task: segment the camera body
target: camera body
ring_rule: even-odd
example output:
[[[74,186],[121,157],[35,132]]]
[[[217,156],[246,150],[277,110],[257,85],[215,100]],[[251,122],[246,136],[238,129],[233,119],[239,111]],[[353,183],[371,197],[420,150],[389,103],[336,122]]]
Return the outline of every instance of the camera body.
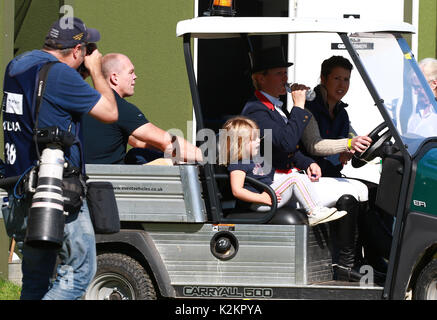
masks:
[[[88,69],[85,67],[85,63],[84,62],[78,67],[77,71],[81,74],[83,78],[87,78],[86,77],[89,73]],[[94,43],[88,43],[86,46],[86,55],[90,55],[97,49],[97,45]]]
[[[71,132],[60,130],[57,126],[48,127],[39,129],[35,132],[36,142],[40,145],[44,146],[44,147],[50,144],[57,144],[61,147],[67,148],[71,147],[74,143],[75,137]]]

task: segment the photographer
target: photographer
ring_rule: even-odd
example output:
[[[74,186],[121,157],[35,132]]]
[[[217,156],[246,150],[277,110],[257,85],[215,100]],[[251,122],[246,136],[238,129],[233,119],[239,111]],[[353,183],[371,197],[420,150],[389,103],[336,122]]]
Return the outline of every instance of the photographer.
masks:
[[[35,164],[39,154],[35,145],[33,129],[36,121],[39,129],[57,126],[61,132],[69,132],[74,138],[74,145],[62,149],[65,160],[73,171],[84,173],[81,126],[82,115],[89,113],[93,117],[103,122],[110,123],[117,120],[118,114],[116,103],[112,92],[101,73],[101,54],[96,49],[88,56],[86,52],[86,45],[99,41],[101,35],[97,30],[87,28],[79,18],[70,21],[61,19],[52,25],[45,39],[43,49],[27,52],[13,59],[8,65],[5,74],[3,108],[6,172],[7,177],[20,176]],[[95,235],[85,200],[78,212],[70,212],[66,215],[62,246],[60,250],[24,245],[22,267],[23,275],[21,299],[50,299],[71,300],[81,298],[85,292],[96,271]],[[49,62],[55,62],[49,70],[39,112],[35,110],[36,85],[40,69]],[[9,202],[15,204],[12,210],[25,212],[31,201],[28,196],[20,200],[14,198],[15,194],[9,192]],[[76,70],[83,62],[93,81],[95,89],[90,87]],[[60,259],[56,272],[56,279],[51,282],[58,255]]]

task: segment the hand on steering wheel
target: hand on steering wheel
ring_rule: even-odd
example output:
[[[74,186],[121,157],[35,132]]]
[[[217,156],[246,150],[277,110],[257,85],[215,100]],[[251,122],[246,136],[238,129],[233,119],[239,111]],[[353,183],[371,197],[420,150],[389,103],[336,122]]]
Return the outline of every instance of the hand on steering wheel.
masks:
[[[385,123],[383,122],[370,132],[368,136],[372,141],[369,147],[363,152],[355,152],[354,156],[352,159],[352,166],[355,168],[359,168],[361,167],[378,156],[378,151],[381,146],[386,142],[390,140],[392,136],[391,137],[390,131]],[[385,131],[383,130],[388,129]]]
[[[358,152],[364,152],[371,144],[372,143],[372,139],[368,136],[357,136],[353,138],[352,137],[351,146],[353,151]]]

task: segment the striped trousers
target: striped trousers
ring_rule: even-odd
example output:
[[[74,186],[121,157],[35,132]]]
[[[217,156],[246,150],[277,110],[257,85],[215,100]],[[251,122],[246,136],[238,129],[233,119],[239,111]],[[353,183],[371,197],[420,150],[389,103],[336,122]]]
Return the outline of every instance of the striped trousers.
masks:
[[[368,187],[359,181],[353,179],[322,177],[316,182],[311,182],[306,174],[302,174],[295,171],[290,173],[275,173],[273,183],[270,185],[275,192],[280,194],[282,199],[278,204],[278,208],[287,205],[298,208],[302,208],[307,213],[311,212],[316,206],[333,207],[339,198],[346,193],[354,196],[359,202],[368,201]],[[271,208],[265,205],[253,204],[252,209],[258,211],[267,211]]]

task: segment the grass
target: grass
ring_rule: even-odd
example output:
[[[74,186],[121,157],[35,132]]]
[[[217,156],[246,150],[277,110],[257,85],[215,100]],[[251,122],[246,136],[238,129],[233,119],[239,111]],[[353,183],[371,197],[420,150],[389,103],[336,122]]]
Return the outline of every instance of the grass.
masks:
[[[20,297],[21,287],[13,283],[0,278],[0,300],[19,300]]]

